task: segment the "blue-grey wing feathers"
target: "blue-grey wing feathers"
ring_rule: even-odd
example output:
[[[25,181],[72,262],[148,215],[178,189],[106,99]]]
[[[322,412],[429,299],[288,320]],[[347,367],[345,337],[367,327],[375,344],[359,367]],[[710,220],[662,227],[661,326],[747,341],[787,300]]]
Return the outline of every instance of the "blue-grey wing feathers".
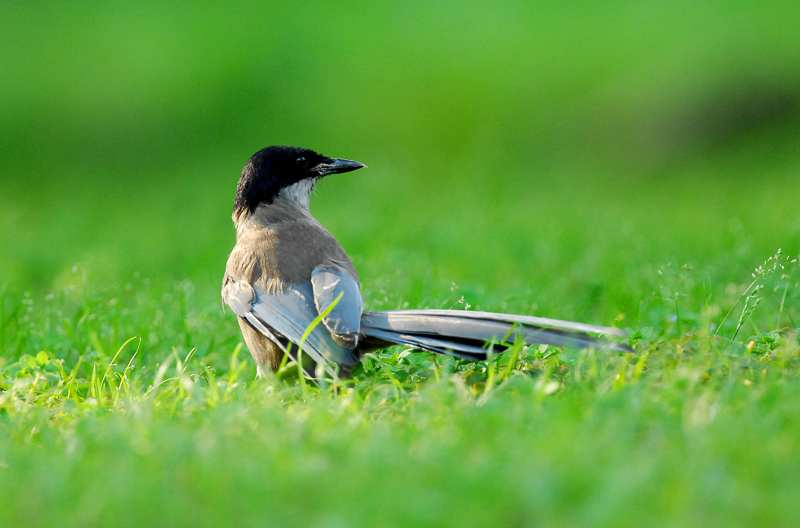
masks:
[[[306,330],[314,321],[319,316],[313,300],[313,291],[309,284],[292,284],[286,286],[282,294],[262,294],[257,291],[257,299],[251,310],[257,318],[268,325],[295,345],[299,345]],[[306,338],[303,348],[318,364],[323,360],[343,366],[352,366],[358,361],[353,351],[338,344],[331,336],[328,330],[322,324],[318,324]]]
[[[334,265],[321,265],[312,270],[311,281],[314,297],[314,303],[318,313],[322,312],[338,299],[335,305],[323,319],[323,323],[330,332],[334,340],[344,347],[353,349],[357,346],[360,333],[361,320],[363,309],[363,303],[358,282],[348,271],[341,267]]]
[[[245,320],[263,335],[275,343],[285,352],[285,344],[281,342],[282,338],[294,344],[295,351],[299,346],[306,331],[318,316],[318,312],[314,302],[314,293],[310,283],[285,285],[282,292],[273,294],[261,291],[248,284],[230,280],[223,289],[223,300],[237,315]],[[303,349],[316,363],[322,364],[330,371],[331,363],[346,367],[354,366],[358,359],[352,350],[337,343],[324,325],[318,324],[310,333],[303,344]]]

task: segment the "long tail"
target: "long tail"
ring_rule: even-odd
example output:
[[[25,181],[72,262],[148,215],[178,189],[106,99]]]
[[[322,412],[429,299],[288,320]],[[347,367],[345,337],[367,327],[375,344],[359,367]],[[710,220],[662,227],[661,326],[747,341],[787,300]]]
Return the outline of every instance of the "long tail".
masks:
[[[364,313],[361,322],[361,329],[367,347],[391,344],[407,345],[424,350],[474,360],[486,359],[488,353],[502,353],[519,338],[528,344],[545,344],[577,348],[600,348],[618,351],[631,351],[628,346],[613,341],[614,338],[625,338],[625,334],[619,329],[537,317],[474,311],[433,310],[406,310]]]

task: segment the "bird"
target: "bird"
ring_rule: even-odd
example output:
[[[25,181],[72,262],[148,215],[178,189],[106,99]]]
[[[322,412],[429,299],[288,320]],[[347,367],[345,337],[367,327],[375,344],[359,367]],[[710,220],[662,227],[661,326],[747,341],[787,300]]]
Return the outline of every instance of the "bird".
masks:
[[[332,175],[353,172],[367,165],[349,159],[329,157],[307,148],[287,146],[269,146],[258,151],[249,158],[242,169],[236,188],[232,218],[236,233],[236,241],[227,261],[221,292],[223,302],[236,316],[245,343],[256,365],[258,378],[278,369],[285,357],[300,363],[309,377],[348,376],[366,352],[395,345],[477,361],[506,350],[520,339],[527,344],[544,344],[564,347],[593,348],[628,351],[630,347],[617,341],[626,336],[621,329],[540,317],[466,310],[412,309],[385,311],[365,311],[358,274],[350,258],[337,240],[310,212],[311,193],[319,181]]]

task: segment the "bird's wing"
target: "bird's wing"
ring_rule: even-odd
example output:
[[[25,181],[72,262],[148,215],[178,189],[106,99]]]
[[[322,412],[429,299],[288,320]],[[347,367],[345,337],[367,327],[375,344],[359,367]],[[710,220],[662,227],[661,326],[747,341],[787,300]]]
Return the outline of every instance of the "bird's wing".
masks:
[[[347,270],[334,264],[317,266],[312,272],[311,281],[316,309],[320,314],[335,302],[337,302],[330,311],[322,320],[336,342],[348,348],[353,348],[357,346],[360,333],[360,323],[363,310],[363,303],[358,282]]]
[[[310,284],[286,284],[281,293],[267,293],[249,284],[228,278],[223,289],[223,300],[237,315],[247,321],[250,325],[285,351],[285,344],[281,342],[281,337],[294,344],[295,349],[299,347],[305,333],[318,316],[318,312],[314,302],[314,293]],[[335,342],[327,328],[319,323],[307,336],[303,345],[303,351],[317,363],[328,367],[330,362],[346,367],[354,366],[358,359],[352,350]]]

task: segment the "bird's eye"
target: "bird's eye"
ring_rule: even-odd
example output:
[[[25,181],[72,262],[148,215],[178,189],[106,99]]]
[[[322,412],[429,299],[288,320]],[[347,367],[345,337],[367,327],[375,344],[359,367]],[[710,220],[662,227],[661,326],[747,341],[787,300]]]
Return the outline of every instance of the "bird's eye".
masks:
[[[302,156],[300,157],[298,157],[296,161],[298,165],[304,165],[306,162],[306,158]]]

